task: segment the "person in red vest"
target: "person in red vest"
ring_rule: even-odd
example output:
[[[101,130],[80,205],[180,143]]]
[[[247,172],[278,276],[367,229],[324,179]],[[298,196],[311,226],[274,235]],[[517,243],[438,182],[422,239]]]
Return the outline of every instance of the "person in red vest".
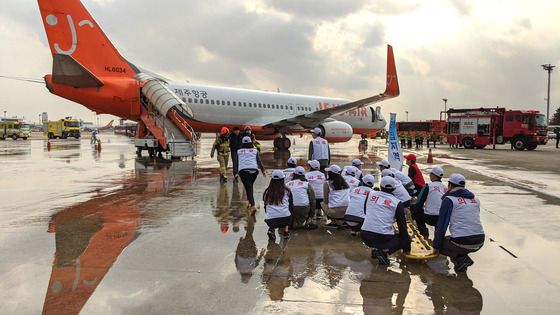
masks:
[[[408,171],[408,175],[411,179],[413,182],[415,187],[415,191],[413,195],[417,195],[420,191],[425,185],[425,181],[423,176],[416,163],[416,156],[413,154],[403,156],[406,160],[407,165],[409,166]]]

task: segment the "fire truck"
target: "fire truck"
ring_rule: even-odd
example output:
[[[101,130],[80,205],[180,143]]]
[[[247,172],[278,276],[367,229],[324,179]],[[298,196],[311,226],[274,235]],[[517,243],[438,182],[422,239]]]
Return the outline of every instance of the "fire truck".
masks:
[[[448,132],[447,143],[453,145],[461,145],[466,148],[470,149],[475,148],[482,149],[487,145],[504,144],[510,142],[513,148],[517,150],[534,150],[539,144],[543,145],[548,141],[546,121],[545,115],[533,110],[509,110],[497,107],[495,108],[455,109],[452,108],[447,111],[448,123]]]
[[[43,127],[43,131],[44,135],[48,137],[48,139],[57,139],[55,138],[65,139],[69,137],[73,137],[79,139],[81,135],[80,121],[76,119],[72,119],[71,117],[66,117],[65,119],[61,119],[57,121],[48,121],[44,122]]]

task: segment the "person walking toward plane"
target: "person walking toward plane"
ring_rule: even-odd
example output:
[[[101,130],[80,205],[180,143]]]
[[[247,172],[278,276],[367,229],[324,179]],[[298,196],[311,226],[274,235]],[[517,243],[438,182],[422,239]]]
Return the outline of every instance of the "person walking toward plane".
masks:
[[[227,127],[222,127],[220,134],[216,139],[213,144],[211,152],[211,157],[212,159],[216,150],[218,153],[217,158],[219,165],[220,181],[224,184],[227,180],[226,171],[229,159],[230,149],[229,145],[230,145],[229,135],[230,131]]]
[[[271,175],[271,180],[268,187],[264,192],[263,197],[265,212],[265,222],[269,227],[267,234],[270,241],[276,241],[276,228],[284,230],[283,236],[288,239],[289,235],[289,226],[292,219],[291,214],[294,210],[293,197],[291,192],[284,184],[284,173],[280,170],[274,170]]]
[[[230,134],[230,152],[233,165],[233,171],[234,181],[238,183],[239,177],[238,173],[237,150],[241,148],[242,140],[243,137],[240,132],[240,128],[236,126],[235,126]]]
[[[413,182],[415,187],[416,193],[413,195],[417,195],[421,189],[425,186],[425,181],[422,174],[419,169],[417,164],[416,163],[416,157],[414,154],[410,154],[403,157],[406,159],[406,162],[409,167],[408,170],[408,176]]]
[[[310,131],[311,135],[312,133],[313,140],[310,141],[308,153],[308,160],[317,160],[320,164],[320,169],[323,173],[325,169],[330,163],[330,149],[329,144],[327,140],[321,137],[321,128],[315,128]]]
[[[349,194],[350,190],[348,185],[341,175],[341,168],[337,165],[333,164],[328,168],[324,169],[328,172],[328,180],[324,183],[323,190],[323,195],[324,199],[322,205],[323,210],[327,216],[332,221],[326,226],[333,227],[339,227],[337,220],[343,220],[349,201]]]
[[[323,187],[326,180],[325,174],[320,171],[320,163],[316,160],[311,160],[307,162],[309,166],[309,172],[306,174],[306,178],[310,185],[313,189],[316,200],[315,205],[315,209],[317,212],[317,219],[322,219],[321,210],[321,204],[323,201]]]
[[[429,236],[429,232],[426,226],[426,224],[433,226],[437,224],[443,195],[448,191],[447,187],[441,182],[444,172],[442,168],[438,166],[436,166],[426,171],[430,174],[430,179],[432,182],[425,185],[421,190],[416,201],[416,203],[411,206],[412,219],[415,219],[419,232],[427,239]]]
[[[396,186],[394,178],[390,176],[386,176],[382,178],[380,183],[381,191],[374,191],[370,192],[364,206],[365,218],[361,230],[361,236],[362,240],[367,246],[372,248],[371,257],[377,258],[380,264],[389,265],[389,261],[388,256],[400,249],[405,253],[410,253],[410,239],[407,231],[407,227],[403,205],[392,193]],[[399,231],[398,236],[394,231],[394,223],[396,220]]]
[[[434,253],[436,254],[440,253],[449,257],[454,264],[454,271],[459,272],[466,271],[474,262],[467,254],[478,251],[483,246],[485,237],[484,230],[481,223],[480,216],[480,202],[479,198],[465,188],[466,180],[464,176],[456,173],[450,176],[448,182],[448,191],[444,196],[439,213],[439,216],[435,231],[435,235],[433,243]],[[445,236],[448,226],[449,227],[450,236]]]
[[[346,222],[351,229],[351,233],[354,237],[361,229],[362,225],[365,218],[364,205],[369,193],[373,191],[373,188],[375,181],[374,177],[369,174],[363,177],[363,186],[356,187],[355,189],[351,190],[349,198],[349,204],[345,213],[344,217]]]
[[[258,150],[253,148],[253,143],[250,137],[244,137],[242,140],[242,145],[238,152],[238,164],[239,174],[247,195],[248,202],[247,207],[251,207],[251,215],[255,214],[257,210],[254,199],[253,192],[253,185],[258,175],[258,169],[260,169],[264,177],[266,177],[265,169],[259,155]]]
[[[293,179],[286,185],[291,192],[293,197],[294,209],[292,213],[292,221],[291,228],[305,228],[307,229],[318,228],[312,221],[315,211],[315,196],[313,188],[306,179],[305,169],[301,166],[295,168],[293,175]]]

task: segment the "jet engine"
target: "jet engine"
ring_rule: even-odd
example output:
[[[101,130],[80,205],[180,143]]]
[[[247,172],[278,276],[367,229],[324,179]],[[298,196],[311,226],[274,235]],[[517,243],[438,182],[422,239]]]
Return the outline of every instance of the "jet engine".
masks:
[[[321,136],[331,143],[340,142],[344,142],[348,141],[352,138],[353,134],[353,130],[351,126],[347,123],[339,121],[334,120],[332,121],[325,122],[319,125],[322,132]]]

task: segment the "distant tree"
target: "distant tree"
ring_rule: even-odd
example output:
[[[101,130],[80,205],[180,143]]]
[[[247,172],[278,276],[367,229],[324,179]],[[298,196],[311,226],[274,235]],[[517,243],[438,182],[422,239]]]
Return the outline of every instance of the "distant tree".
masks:
[[[550,120],[549,125],[560,125],[560,106],[553,115]]]

